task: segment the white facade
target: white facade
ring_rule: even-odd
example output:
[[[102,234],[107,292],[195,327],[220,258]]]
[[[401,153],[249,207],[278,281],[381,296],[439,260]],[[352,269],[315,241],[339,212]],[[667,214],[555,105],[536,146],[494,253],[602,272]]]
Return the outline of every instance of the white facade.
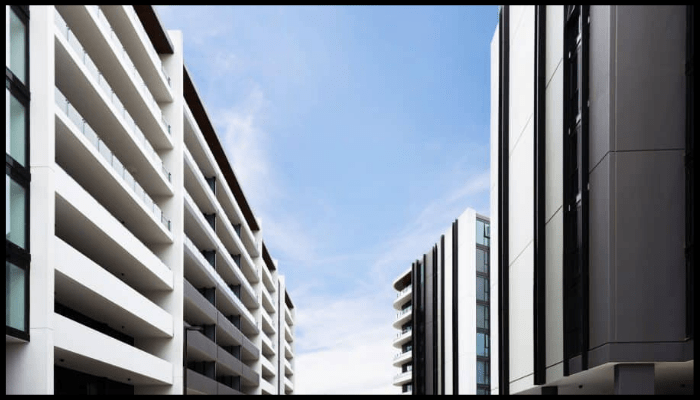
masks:
[[[487,306],[486,327],[481,332],[491,336],[494,332],[489,325],[488,311],[490,307],[487,288],[477,289],[477,264],[481,259],[480,277],[488,279],[493,275],[488,273],[488,244],[482,246],[484,234],[488,232],[489,219],[476,213],[473,209],[466,209],[428,252],[417,259],[413,266],[399,276],[392,284],[398,295],[393,304],[398,313],[393,326],[399,330],[392,345],[400,350],[392,364],[400,369],[394,379],[393,384],[402,388],[403,393],[432,394],[477,394],[477,331],[478,297],[482,307]],[[480,361],[491,357],[487,344],[485,349],[481,348]],[[424,281],[416,286],[415,277],[424,272]],[[488,389],[488,383],[481,382],[481,389]],[[481,229],[481,237],[477,239],[477,229]],[[485,258],[478,257],[477,252],[482,252]],[[423,301],[422,311],[417,310]],[[489,378],[487,373],[481,379]],[[419,362],[421,356],[425,361]]]
[[[181,31],[164,32],[161,26],[147,26],[164,34],[163,39],[152,39],[139,18],[144,14],[158,21],[151,7],[113,6],[28,6],[30,102],[28,139],[30,152],[29,239],[31,252],[28,341],[6,334],[6,393],[68,394],[75,389],[60,377],[76,373],[95,385],[89,376],[106,378],[107,385],[138,394],[183,394],[183,347],[187,338],[187,393],[232,394],[291,394],[294,390],[294,310],[284,280],[263,244],[262,231],[244,197],[184,65]],[[155,40],[165,41],[172,51],[157,53]],[[201,331],[189,330],[186,339],[183,327],[201,327]],[[15,10],[6,5],[6,22]]]

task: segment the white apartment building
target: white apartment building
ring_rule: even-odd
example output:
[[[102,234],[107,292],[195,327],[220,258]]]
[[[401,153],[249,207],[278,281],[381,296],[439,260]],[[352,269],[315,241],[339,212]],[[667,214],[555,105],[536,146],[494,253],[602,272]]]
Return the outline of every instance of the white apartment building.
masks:
[[[392,345],[400,350],[392,364],[400,369],[393,379],[393,384],[401,388],[402,394],[489,394],[491,328],[490,323],[490,265],[489,261],[490,233],[489,219],[469,207],[456,219],[429,251],[422,255],[393,282],[393,288],[398,292],[392,306],[398,311],[393,327],[399,330]]]
[[[185,64],[181,31],[165,31],[152,6],[6,6],[6,394],[292,394],[294,390],[294,307],[284,280],[263,239],[262,229],[244,195]]]

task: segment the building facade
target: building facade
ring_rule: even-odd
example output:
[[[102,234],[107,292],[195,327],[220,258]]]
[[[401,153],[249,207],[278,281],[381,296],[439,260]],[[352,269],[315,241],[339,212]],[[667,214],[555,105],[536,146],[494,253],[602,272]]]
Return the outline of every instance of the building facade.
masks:
[[[697,224],[694,183],[693,46],[694,15],[692,6],[566,6],[502,6],[491,47],[491,185],[493,292],[497,297],[492,314],[493,331],[498,333],[492,356],[497,365],[491,370],[492,393],[626,394],[631,393],[693,393],[694,240]]]
[[[6,393],[71,394],[291,394],[294,390],[294,307],[282,276],[263,239],[262,229],[244,195],[185,64],[181,31],[165,31],[152,6],[6,6]]]
[[[401,387],[401,393],[422,394],[490,394],[489,371],[491,367],[490,282],[489,250],[490,246],[490,228],[489,219],[476,213],[473,209],[467,209],[426,253],[417,259],[408,270],[403,273],[394,281],[393,286],[398,293],[393,305],[398,312],[393,326],[399,330],[392,345],[402,350],[395,356],[393,364],[401,370],[394,378],[394,385]]]

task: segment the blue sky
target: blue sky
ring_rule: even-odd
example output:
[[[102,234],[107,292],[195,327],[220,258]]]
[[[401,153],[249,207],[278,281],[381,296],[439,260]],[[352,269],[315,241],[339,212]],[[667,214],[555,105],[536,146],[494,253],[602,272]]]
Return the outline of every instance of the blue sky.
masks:
[[[398,370],[390,364],[398,350],[390,345],[395,336],[392,281],[435,243],[467,206],[489,216],[490,43],[497,25],[497,6],[326,7],[159,6],[155,7],[165,28],[183,31],[185,61],[247,197],[262,226],[264,241],[286,278],[288,290],[298,310],[295,328],[296,393],[399,393],[391,381]]]

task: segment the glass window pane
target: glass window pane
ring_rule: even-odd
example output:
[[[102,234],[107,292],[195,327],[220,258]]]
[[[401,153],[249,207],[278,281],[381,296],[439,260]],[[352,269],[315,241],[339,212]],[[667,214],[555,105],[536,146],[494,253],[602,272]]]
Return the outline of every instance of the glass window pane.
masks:
[[[480,356],[488,357],[489,355],[488,339],[488,334],[484,333],[477,332],[477,355]]]
[[[26,166],[26,121],[25,108],[13,95],[7,95],[9,93],[6,88],[6,100],[9,97],[9,117],[5,128],[10,130],[6,134],[6,152],[22,166]]]
[[[26,237],[25,233],[26,229],[26,205],[25,201],[26,195],[26,189],[6,175],[6,239],[20,247],[25,248]]]
[[[489,322],[488,307],[484,305],[477,304],[477,328],[481,328],[488,329],[489,327]]]
[[[24,270],[6,260],[6,326],[14,328],[18,330],[25,331],[25,284],[26,274]]]
[[[489,378],[488,363],[484,361],[481,360],[477,360],[477,384],[489,384]]]
[[[10,69],[12,72],[21,82],[26,84],[26,50],[25,52],[26,28],[14,11],[10,13]]]
[[[485,278],[481,276],[477,276],[477,289],[476,287],[477,293],[477,300],[485,301],[489,301],[489,293],[488,280]]]
[[[488,253],[484,250],[476,248],[476,268],[478,272],[488,273]]]

